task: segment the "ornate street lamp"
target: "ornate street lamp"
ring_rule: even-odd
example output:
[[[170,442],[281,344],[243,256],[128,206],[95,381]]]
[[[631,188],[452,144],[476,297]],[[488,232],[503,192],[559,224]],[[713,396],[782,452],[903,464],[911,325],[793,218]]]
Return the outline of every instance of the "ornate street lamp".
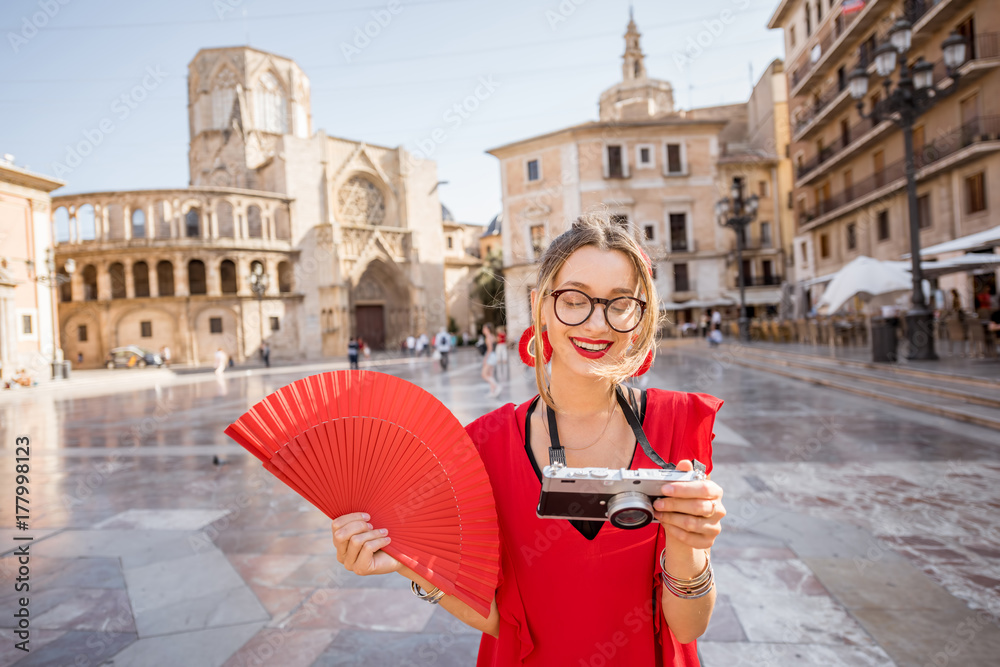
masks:
[[[256,261],[251,264],[251,272],[249,276],[249,280],[251,289],[257,297],[258,305],[258,312],[260,343],[263,344],[264,340],[264,329],[262,311],[262,299],[269,286],[269,275],[265,273],[263,265],[260,262]]]
[[[907,192],[912,281],[912,305],[906,316],[909,351],[908,358],[912,360],[932,360],[937,358],[934,347],[934,331],[933,312],[928,308],[922,289],[922,272],[920,262],[919,214],[917,204],[916,179],[916,165],[913,142],[913,129],[916,119],[939,101],[956,91],[959,77],[958,68],[965,62],[966,46],[964,38],[954,32],[941,43],[943,59],[952,82],[946,89],[934,86],[932,64],[920,59],[910,67],[907,54],[912,40],[912,26],[904,19],[899,19],[891,28],[888,41],[877,48],[874,54],[876,73],[884,79],[885,98],[875,105],[867,115],[863,110],[863,100],[868,90],[868,72],[862,63],[850,73],[850,91],[862,119],[889,118],[902,129],[904,138],[906,188]],[[894,87],[890,77],[899,65],[899,78]]]
[[[53,250],[50,246],[45,252],[45,273],[35,273],[34,268],[34,261],[28,259],[26,263],[29,273],[37,283],[50,287],[52,307],[52,325],[53,329],[52,338],[51,370],[53,379],[57,379],[62,376],[57,369],[57,352],[60,346],[58,342],[58,329],[59,325],[57,309],[58,287],[70,281],[75,270],[75,263],[74,259],[68,259],[64,264],[64,273],[57,273]]]
[[[758,206],[758,197],[754,194],[744,201],[743,194],[743,177],[734,177],[730,193],[732,197],[719,200],[716,205],[716,213],[719,226],[732,228],[736,232],[737,252],[738,284],[740,296],[740,313],[738,321],[739,337],[742,342],[749,342],[749,319],[747,315],[745,299],[745,277],[743,271],[742,255],[744,247],[744,236],[746,227],[756,218]]]

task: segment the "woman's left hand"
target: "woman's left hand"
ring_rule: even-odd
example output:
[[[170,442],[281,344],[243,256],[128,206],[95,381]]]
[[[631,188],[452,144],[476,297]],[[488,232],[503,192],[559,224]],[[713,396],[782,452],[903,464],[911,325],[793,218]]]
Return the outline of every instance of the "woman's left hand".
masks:
[[[700,481],[677,482],[664,485],[662,493],[666,496],[653,503],[655,519],[661,523],[667,535],[695,549],[710,549],[721,530],[721,521],[727,512],[721,502],[723,491],[719,485],[709,479]],[[693,467],[691,460],[683,460],[677,464],[677,471],[691,471]]]

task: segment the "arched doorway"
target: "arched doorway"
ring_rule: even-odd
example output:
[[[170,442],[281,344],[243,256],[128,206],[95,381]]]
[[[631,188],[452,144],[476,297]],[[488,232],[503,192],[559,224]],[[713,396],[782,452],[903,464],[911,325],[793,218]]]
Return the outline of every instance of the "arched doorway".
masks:
[[[352,290],[351,297],[353,308],[353,335],[360,336],[372,349],[379,350],[394,346],[410,332],[408,291],[404,277],[395,267],[379,260],[370,263]]]

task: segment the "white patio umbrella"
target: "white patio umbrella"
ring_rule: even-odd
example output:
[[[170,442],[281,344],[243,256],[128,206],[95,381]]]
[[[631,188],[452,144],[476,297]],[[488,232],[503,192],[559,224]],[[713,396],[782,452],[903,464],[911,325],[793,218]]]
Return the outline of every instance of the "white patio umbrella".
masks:
[[[878,295],[888,297],[912,290],[912,278],[909,272],[901,267],[898,263],[880,261],[866,256],[861,256],[853,260],[838,271],[828,285],[817,305],[818,310],[825,309],[828,314],[834,314],[857,295],[867,302]]]

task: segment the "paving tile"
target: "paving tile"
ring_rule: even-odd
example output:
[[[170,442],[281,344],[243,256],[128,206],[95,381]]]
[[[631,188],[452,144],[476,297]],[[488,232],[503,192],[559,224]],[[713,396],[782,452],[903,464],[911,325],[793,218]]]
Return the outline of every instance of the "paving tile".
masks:
[[[970,610],[942,609],[892,609],[862,608],[853,610],[854,615],[899,667],[923,667],[927,665],[948,665],[989,666],[996,665],[1000,654],[1000,630],[995,617],[989,614]]]
[[[396,574],[371,576],[361,576],[347,570],[337,561],[335,554],[329,554],[320,556],[314,556],[281,581],[281,585],[299,587],[350,588],[384,588],[409,589],[411,583],[406,579]]]
[[[287,621],[288,627],[303,629],[358,629],[397,632],[419,632],[424,628],[434,611],[434,606],[418,600],[407,591],[383,589],[319,589]]]
[[[125,570],[125,577],[140,636],[146,636],[215,626],[268,620],[269,616],[223,554],[214,549],[208,552]]]
[[[719,591],[731,596],[752,596],[758,591],[763,590],[777,594],[789,594],[807,596],[826,596],[827,591],[804,562],[797,559],[757,559],[753,560],[734,560],[718,563],[713,566]]]
[[[190,537],[195,534],[188,531],[130,530],[112,530],[66,530],[44,541],[44,552],[46,556],[67,558],[78,557],[107,557],[120,558],[124,568],[133,568],[157,562],[191,555],[194,551]]]
[[[109,666],[118,667],[218,667],[260,630],[262,623],[251,623],[239,625],[139,639],[115,656]]]
[[[270,616],[269,626],[280,626],[286,618],[307,600],[313,593],[315,589],[311,588],[274,588],[250,584],[250,589]]]
[[[272,628],[264,628],[241,647],[221,667],[308,667],[312,665],[339,633],[335,630],[300,630]]]
[[[835,598],[849,609],[868,608],[895,609],[943,609],[966,610],[967,605],[908,563],[902,562],[885,563],[880,561],[832,559],[805,559],[806,563]]]
[[[428,634],[444,634],[459,633],[470,634],[480,637],[483,633],[457,619],[443,608],[438,606],[434,611],[426,625],[421,632]]]
[[[95,524],[92,528],[99,529],[124,529],[186,531],[199,530],[228,514],[229,510],[168,510],[130,509],[124,512],[117,514]]]
[[[764,589],[744,596],[730,594],[730,602],[747,637],[754,642],[800,643],[866,646],[874,644],[873,640],[858,623],[838,604],[830,597],[815,595],[808,596],[770,593]]]
[[[708,628],[699,640],[699,644],[703,641],[715,641],[734,642],[747,641],[746,636],[733,608],[728,596],[723,594],[718,594]]]
[[[468,667],[475,664],[481,636],[463,634],[431,634],[400,632],[382,632],[351,630],[342,630],[316,661],[313,667],[382,666],[407,667]]]
[[[271,587],[280,585],[282,581],[311,558],[307,555],[275,554],[260,554],[235,553],[227,555],[230,562],[246,583]]]
[[[125,589],[78,589],[58,588],[56,589],[44,589],[31,597],[33,620],[32,625],[39,628],[54,630],[88,630],[106,632],[135,633],[135,626],[131,607]],[[40,613],[39,608],[46,610]]]
[[[154,608],[137,609],[135,616],[135,624],[140,638],[226,626],[270,620],[270,616],[253,592],[244,585],[202,594],[192,594],[179,601],[163,604]]]
[[[804,643],[789,644],[775,643],[699,641],[698,648],[702,667],[896,667],[894,662],[878,647],[851,647]]]
[[[130,633],[67,631],[37,650],[33,649],[29,655],[16,663],[17,667],[64,667],[68,665],[100,665],[136,641],[136,634]]]
[[[27,647],[31,650],[27,652],[19,650],[15,645],[23,639],[16,636],[13,629],[1,628],[0,633],[0,664],[5,666],[12,665],[34,653],[38,653],[43,647],[62,636],[66,631],[54,630],[44,630],[31,628]]]

